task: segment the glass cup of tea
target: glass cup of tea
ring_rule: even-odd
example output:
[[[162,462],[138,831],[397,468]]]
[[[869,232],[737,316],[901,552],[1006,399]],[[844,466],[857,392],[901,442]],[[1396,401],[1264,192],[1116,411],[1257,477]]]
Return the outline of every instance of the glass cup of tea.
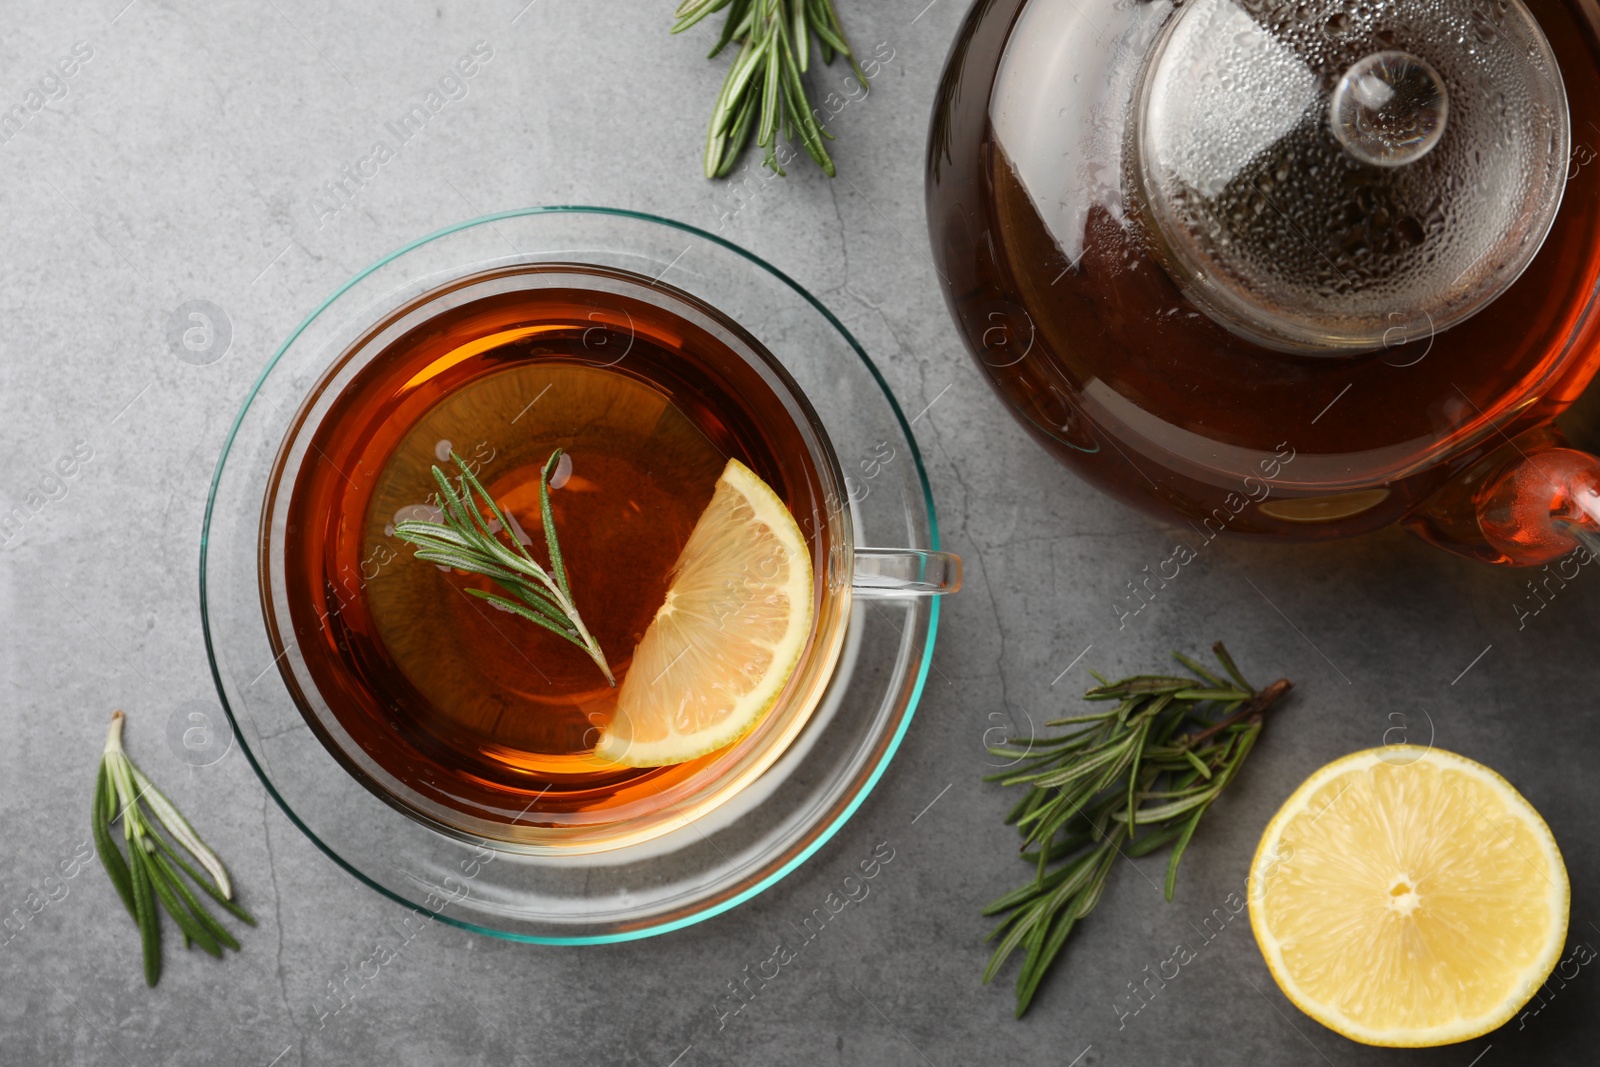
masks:
[[[289,339],[257,386],[218,465],[202,564],[207,635],[220,691],[246,752],[286,811],[335,859],[392,897],[475,929],[544,942],[641,936],[716,913],[790,870],[845,820],[892,756],[925,678],[940,594],[960,588],[960,560],[938,550],[926,483],[903,417],[855,342],[812,296],[749,254],[692,227],[600,209],[539,209],[473,221],[409,246],[352,281]],[[635,648],[667,594],[677,558],[729,460],[739,460],[775,493],[801,530],[811,566],[811,632],[770,710],[733,743],[682,762],[632,767],[595,754],[619,692],[580,648],[486,601],[492,580],[416,557],[400,524],[440,519],[435,470],[458,479],[464,467],[504,511],[499,537],[544,552],[540,488],[554,449],[565,456],[545,489],[575,603],[624,685]],[[730,588],[723,625],[739,626],[740,589]],[[671,702],[674,676],[663,670],[649,684]]]

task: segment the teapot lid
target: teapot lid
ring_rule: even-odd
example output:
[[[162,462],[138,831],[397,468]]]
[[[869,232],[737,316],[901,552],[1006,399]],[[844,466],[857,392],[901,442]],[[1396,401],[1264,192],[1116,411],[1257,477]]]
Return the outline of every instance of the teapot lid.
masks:
[[[1537,22],[1519,0],[1188,0],[1173,14],[1148,57],[1134,104],[1128,162],[1131,199],[1171,274],[1201,309],[1233,332],[1281,352],[1347,354],[1403,343],[1459,323],[1497,298],[1534,258],[1554,219],[1564,190],[1570,134],[1565,88],[1554,56]]]

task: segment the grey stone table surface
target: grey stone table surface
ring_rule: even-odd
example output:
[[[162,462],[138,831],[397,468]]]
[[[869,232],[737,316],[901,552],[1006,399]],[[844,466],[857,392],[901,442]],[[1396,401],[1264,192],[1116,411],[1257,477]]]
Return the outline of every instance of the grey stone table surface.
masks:
[[[1501,1031],[1465,1045],[1415,1053],[1362,1048],[1318,1026],[1279,995],[1242,916],[1197,940],[1200,925],[1241,888],[1257,835],[1282,798],[1317,765],[1405,732],[1493,764],[1522,789],[1555,829],[1573,878],[1572,940],[1600,943],[1600,785],[1594,692],[1598,579],[1590,570],[1546,601],[1530,601],[1523,574],[1465,563],[1395,532],[1311,548],[1213,542],[1146,609],[1118,624],[1126,583],[1171,553],[1176,533],[1109,500],[1055,465],[1015,426],[961,348],[927,254],[921,165],[928,111],[963,0],[839,0],[855,42],[890,56],[871,91],[836,114],[838,180],[798,165],[786,181],[748,180],[743,195],[699,177],[703,122],[724,68],[704,61],[708,31],[669,38],[670,3],[492,0],[470,3],[193,0],[15,1],[0,26],[0,111],[22,116],[1,134],[0,513],[21,509],[0,547],[0,915],[0,1065],[595,1064],[1477,1064],[1592,1064],[1600,1040],[1600,976],[1586,970]],[[284,817],[236,748],[211,766],[187,767],[164,741],[168,720],[184,706],[217,707],[200,634],[196,557],[208,483],[227,429],[250,384],[285,333],[354,271],[411,238],[488,210],[542,203],[617,204],[720,229],[820,294],[870,351],[916,424],[948,546],[966,557],[967,589],[947,604],[928,691],[898,758],[851,823],[793,875],[733,912],[667,936],[621,945],[562,949],[501,942],[432,923],[336,1016],[320,1017],[330,987],[370,959],[407,913],[342,873]],[[1257,677],[1289,675],[1299,687],[1195,842],[1170,905],[1159,899],[1160,859],[1124,863],[1026,1020],[1013,1020],[1008,986],[984,987],[981,905],[1017,880],[1002,792],[981,782],[994,728],[1068,708],[1088,669],[1135,670],[1217,637],[1226,638]],[[110,708],[128,708],[132,749],[229,861],[260,924],[226,964],[172,949],[158,989],[143,987],[137,937],[88,847],[87,795]],[[718,997],[882,841],[895,851],[869,893],[736,1015],[720,1015]],[[177,359],[167,337],[175,310],[195,299],[222,308],[231,338],[220,359]],[[438,90],[443,104],[421,132],[376,161],[387,125]],[[1145,1003],[1129,992],[1182,941],[1198,941],[1196,958]],[[475,47],[484,56],[470,80],[443,81]]]

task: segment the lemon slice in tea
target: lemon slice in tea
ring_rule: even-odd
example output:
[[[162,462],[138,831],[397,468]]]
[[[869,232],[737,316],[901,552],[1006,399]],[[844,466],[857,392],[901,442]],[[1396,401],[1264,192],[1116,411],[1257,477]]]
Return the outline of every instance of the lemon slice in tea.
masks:
[[[1255,936],[1278,985],[1295,1005],[1322,1024],[1357,1042],[1414,1048],[1464,1041],[1497,1028],[1512,1018],[1553,970],[1564,944],[1570,903],[1569,879],[1552,833],[1534,808],[1499,774],[1462,756],[1418,746],[1394,746],[1354,753],[1316,771],[1286,802],[1264,831],[1249,877],[1250,915]]]
[[[781,498],[743,463],[730,459],[677,561],[666,598],[643,636],[619,690],[615,713],[596,745],[596,755],[626,766],[644,767],[682,763],[729,745],[751,730],[775,704],[810,635],[813,616],[813,570],[805,538]]]

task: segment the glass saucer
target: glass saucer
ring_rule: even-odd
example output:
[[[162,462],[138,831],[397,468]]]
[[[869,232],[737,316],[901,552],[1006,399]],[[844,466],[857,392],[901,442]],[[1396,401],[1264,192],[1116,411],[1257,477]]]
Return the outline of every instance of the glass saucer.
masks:
[[[412,242],[358,274],[316,308],[273,355],[235,420],[216,467],[202,531],[200,579],[202,621],[214,680],[243,752],[283,811],[334,861],[385,896],[463,928],[515,940],[552,944],[604,943],[652,936],[712,917],[759,893],[795,869],[838,831],[881,777],[908,727],[926,679],[937,625],[938,597],[859,601],[852,606],[845,647],[824,698],[795,740],[766,772],[722,806],[651,841],[611,851],[578,855],[553,854],[426,824],[352,777],[313,734],[277,668],[261,601],[260,522],[273,461],[309,390],[360,334],[419,292],[490,268],[527,263],[589,264],[628,270],[685,290],[737,321],[786,367],[815,408],[845,471],[856,544],[938,549],[937,524],[925,470],[904,416],[876,367],[848,331],[815,297],[767,262],[710,233],[666,219],[606,207],[556,206],[509,211],[464,222]]]

